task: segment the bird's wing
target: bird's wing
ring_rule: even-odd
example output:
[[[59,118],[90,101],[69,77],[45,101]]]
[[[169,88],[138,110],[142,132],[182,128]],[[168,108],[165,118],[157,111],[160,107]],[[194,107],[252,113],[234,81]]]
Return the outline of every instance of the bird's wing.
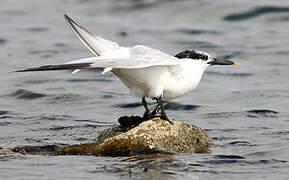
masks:
[[[48,65],[32,68],[25,69],[16,71],[16,72],[37,71],[67,70],[76,70],[76,72],[80,69],[101,68],[105,68],[104,72],[110,71],[115,68],[132,69],[149,67],[154,66],[174,66],[179,64],[178,58],[172,56],[156,49],[141,45],[139,45],[132,47],[120,47],[115,43],[104,39],[100,37],[93,37],[87,30],[75,23],[72,19],[65,15],[65,19],[71,28],[85,45],[98,57],[87,58],[71,61],[67,63],[63,64]]]
[[[109,69],[113,69],[117,68],[122,69],[133,69],[149,67],[154,66],[174,66],[179,65],[180,61],[175,61],[173,56],[171,60],[165,59],[163,59],[159,57],[152,57],[148,56],[142,57],[122,58],[118,58],[112,59],[108,57],[97,56],[99,57],[94,57],[76,60],[63,64],[48,65],[32,68],[25,69],[16,71],[17,72],[38,71],[42,71],[63,70],[67,70],[72,69],[70,70],[81,69],[102,68]]]
[[[67,15],[64,15],[64,18],[70,28],[85,45],[94,55],[99,56],[108,51],[109,51],[120,48],[118,47],[120,46],[116,43],[106,39],[102,38],[98,36],[94,36],[87,30],[83,27],[79,25]]]

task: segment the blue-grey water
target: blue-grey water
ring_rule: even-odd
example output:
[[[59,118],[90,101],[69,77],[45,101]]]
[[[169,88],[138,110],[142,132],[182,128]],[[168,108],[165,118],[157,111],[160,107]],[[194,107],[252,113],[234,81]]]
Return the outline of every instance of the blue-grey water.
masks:
[[[63,156],[35,155],[18,155],[0,156],[0,179],[159,179],[289,179],[289,79],[289,4],[287,0],[260,1],[242,0],[235,1],[183,0],[53,0],[46,1],[24,0],[1,0],[0,15],[0,147],[5,149],[19,146],[45,153],[55,146],[69,145],[93,142],[101,130],[117,125],[117,118],[123,115],[141,115],[145,109],[139,105],[140,99],[129,95],[127,88],[112,74],[102,75],[96,71],[83,71],[72,76],[70,71],[23,73],[8,73],[23,68],[55,63],[61,63],[79,58],[93,56],[72,33],[62,19],[65,12],[95,34],[115,41],[126,46],[141,44],[152,46],[174,55],[184,49],[198,49],[206,51],[216,57],[235,60],[241,64],[238,66],[210,67],[196,90],[185,96],[174,100],[166,105],[168,115],[183,122],[197,125],[205,129],[213,139],[213,145],[209,154],[143,155],[128,157]]]

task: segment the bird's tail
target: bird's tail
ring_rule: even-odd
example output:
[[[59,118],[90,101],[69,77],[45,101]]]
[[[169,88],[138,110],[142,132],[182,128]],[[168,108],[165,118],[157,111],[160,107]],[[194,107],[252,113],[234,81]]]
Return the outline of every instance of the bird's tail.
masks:
[[[119,48],[119,45],[116,43],[98,36],[94,36],[88,31],[83,27],[79,25],[67,15],[64,15],[64,18],[70,28],[85,45],[94,55],[99,56],[103,55],[106,52]]]

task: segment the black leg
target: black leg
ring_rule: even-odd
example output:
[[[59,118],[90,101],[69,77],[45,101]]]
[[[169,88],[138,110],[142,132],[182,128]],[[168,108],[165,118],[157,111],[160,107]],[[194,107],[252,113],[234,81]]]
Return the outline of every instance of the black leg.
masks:
[[[160,109],[160,105],[158,103],[156,107],[152,112],[151,115],[152,117],[156,115],[156,113],[157,115]]]
[[[143,116],[144,119],[146,119],[150,117],[150,113],[149,109],[147,105],[147,103],[145,99],[145,97],[142,98],[142,103],[146,111],[145,112]]]
[[[160,105],[161,114],[160,118],[166,120],[171,124],[173,124],[173,122],[169,119],[164,110],[163,105],[163,99],[161,95],[157,100],[158,104],[159,107]]]
[[[158,98],[154,97],[153,99],[152,97],[152,100],[156,100],[157,101],[157,105],[155,109],[152,111],[151,116],[154,117],[157,113],[158,115],[159,109],[160,111],[160,106],[158,102]]]

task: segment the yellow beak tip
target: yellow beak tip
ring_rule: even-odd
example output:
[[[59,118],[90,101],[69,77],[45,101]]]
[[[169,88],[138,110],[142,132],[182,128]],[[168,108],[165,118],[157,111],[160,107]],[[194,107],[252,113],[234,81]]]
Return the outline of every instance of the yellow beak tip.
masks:
[[[238,62],[234,62],[233,65],[239,65],[239,63]]]

